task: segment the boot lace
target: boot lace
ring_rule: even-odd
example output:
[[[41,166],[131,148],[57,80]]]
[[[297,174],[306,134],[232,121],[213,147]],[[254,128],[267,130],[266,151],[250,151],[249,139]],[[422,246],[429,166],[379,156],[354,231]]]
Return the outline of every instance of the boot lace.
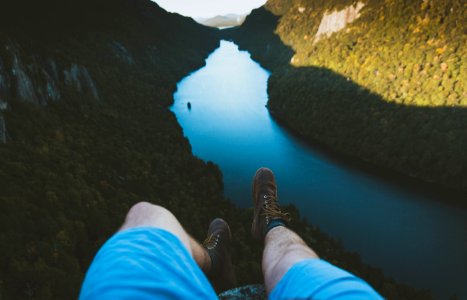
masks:
[[[270,221],[276,219],[281,219],[287,222],[289,222],[291,218],[289,213],[284,213],[279,206],[278,203],[277,199],[275,195],[264,195],[263,198],[263,212],[260,214],[264,216],[266,220],[266,224],[269,224]]]
[[[216,247],[219,242],[220,234],[215,235],[211,234],[204,240],[203,245],[206,249],[211,250]]]

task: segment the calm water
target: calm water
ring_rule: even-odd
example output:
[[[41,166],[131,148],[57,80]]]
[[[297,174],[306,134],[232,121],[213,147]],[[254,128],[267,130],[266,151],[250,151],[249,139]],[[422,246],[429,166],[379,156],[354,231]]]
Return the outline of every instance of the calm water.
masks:
[[[366,262],[382,268],[386,274],[394,277],[400,281],[424,288],[431,288],[436,296],[445,299],[454,293],[467,300],[467,211],[446,205],[415,192],[338,163],[322,153],[308,146],[292,136],[272,120],[265,106],[267,102],[267,81],[269,73],[252,60],[248,52],[240,52],[234,43],[222,41],[220,47],[208,57],[206,66],[183,79],[179,84],[172,109],[190,142],[195,155],[207,161],[212,161],[220,166],[224,176],[226,196],[243,208],[251,205],[251,179],[258,167],[269,166],[276,174],[281,202],[294,203],[312,224],[316,224],[332,236],[341,239],[346,248],[358,252]],[[191,102],[191,111],[186,105]]]

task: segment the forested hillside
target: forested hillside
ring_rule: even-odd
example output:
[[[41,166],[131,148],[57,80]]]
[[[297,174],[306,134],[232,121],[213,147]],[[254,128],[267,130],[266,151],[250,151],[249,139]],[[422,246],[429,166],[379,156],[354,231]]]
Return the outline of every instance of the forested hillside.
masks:
[[[205,58],[218,44],[218,39],[211,31],[182,16],[168,14],[150,1],[140,0],[103,1],[22,1],[20,9],[16,1],[1,4],[0,53],[1,101],[8,106],[2,113],[5,120],[6,143],[0,146],[0,299],[72,299],[77,297],[82,277],[98,248],[123,222],[124,215],[131,205],[143,200],[168,206],[189,227],[189,231],[200,236],[204,235],[209,219],[218,213],[220,207],[228,206],[222,196],[222,181],[217,167],[194,158],[189,145],[174,117],[167,108],[172,102],[172,93],[178,80],[203,64]]]
[[[466,87],[467,71],[466,4],[459,0],[433,1],[384,1],[380,0],[360,1],[337,0],[333,1],[270,0],[266,5],[249,16],[241,28],[230,33],[240,46],[251,51],[254,58],[273,71],[269,84],[269,108],[280,120],[306,137],[348,155],[428,181],[467,191],[467,94]]]
[[[233,257],[239,284],[262,282],[260,263],[261,247],[250,239],[251,210],[239,209],[223,198],[222,175],[214,164],[201,161],[192,155],[191,148],[173,114],[168,110],[177,81],[194,69],[202,66],[204,59],[219,43],[215,32],[178,15],[168,14],[148,0],[29,1],[1,1],[0,9],[0,117],[5,138],[0,143],[0,299],[72,299],[77,297],[84,273],[100,245],[118,229],[129,207],[139,201],[147,201],[167,207],[178,217],[189,233],[200,240],[204,238],[208,224],[215,217],[223,217],[228,221],[234,234]],[[429,293],[396,283],[383,275],[381,271],[362,263],[357,254],[344,251],[339,243],[302,221],[295,209],[291,208],[294,218],[293,227],[325,258],[365,278],[386,297],[402,299],[428,299]]]

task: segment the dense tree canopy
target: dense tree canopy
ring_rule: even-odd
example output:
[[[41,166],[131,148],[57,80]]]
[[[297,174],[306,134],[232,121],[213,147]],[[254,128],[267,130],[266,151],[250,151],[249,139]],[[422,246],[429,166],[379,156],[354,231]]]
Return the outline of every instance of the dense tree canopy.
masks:
[[[242,28],[231,34],[241,45],[251,51],[254,57],[273,71],[269,84],[269,107],[276,116],[291,127],[307,137],[347,154],[421,179],[466,191],[467,186],[467,92],[465,87],[467,76],[466,60],[467,54],[466,22],[467,10],[464,2],[459,0],[433,1],[384,1],[380,0],[360,1],[365,4],[360,13],[360,17],[345,28],[327,37],[316,39],[315,35],[324,15],[355,5],[357,1],[340,0],[328,1],[270,0],[264,9],[259,9],[249,17]]]
[[[202,64],[204,59],[219,43],[214,31],[206,29],[185,18],[167,14],[147,0],[111,1],[116,5],[101,19],[94,19],[88,8],[94,6],[87,1],[27,1],[38,13],[52,10],[63,16],[50,15],[50,20],[34,27],[30,23],[0,28],[0,45],[13,42],[18,45],[18,56],[30,66],[52,57],[62,68],[77,63],[87,67],[98,88],[100,101],[62,86],[62,100],[42,107],[20,101],[12,93],[8,110],[4,112],[8,130],[8,142],[0,147],[0,299],[68,299],[77,297],[83,276],[97,250],[120,226],[128,209],[140,200],[166,206],[176,215],[189,233],[199,240],[204,239],[209,222],[215,217],[226,218],[235,236],[233,243],[233,259],[240,284],[261,282],[261,246],[252,242],[249,231],[253,211],[237,208],[223,197],[222,175],[215,165],[201,161],[192,155],[191,148],[174,116],[167,108],[172,102],[172,93],[178,80]],[[398,284],[383,275],[381,271],[364,264],[357,254],[346,252],[339,243],[300,219],[297,211],[290,207],[294,220],[291,225],[323,257],[366,279],[388,298],[409,299],[428,299],[429,293]],[[80,7],[81,23],[72,23],[75,14],[67,18],[69,11],[61,7],[61,2]],[[124,46],[134,62],[128,63],[111,50],[115,41]],[[0,54],[7,68],[12,62],[2,46]],[[10,14],[8,21],[13,23],[16,17]],[[25,17],[16,10],[18,20]]]

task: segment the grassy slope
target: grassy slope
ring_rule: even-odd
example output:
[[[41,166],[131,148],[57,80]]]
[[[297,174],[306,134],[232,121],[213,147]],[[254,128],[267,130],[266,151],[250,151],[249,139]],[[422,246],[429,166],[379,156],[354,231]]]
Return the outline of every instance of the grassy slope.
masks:
[[[147,0],[123,1],[93,2],[93,12],[86,11],[87,2],[68,2],[73,9],[68,10],[58,5],[63,2],[45,1],[7,20],[9,25],[16,20],[31,20],[21,26],[3,26],[1,37],[2,42],[13,39],[20,46],[22,60],[32,62],[51,57],[63,68],[75,63],[86,66],[96,82],[101,98],[100,103],[70,91],[65,92],[61,101],[42,109],[10,98],[11,108],[5,115],[9,132],[9,143],[0,147],[0,299],[67,299],[76,297],[85,271],[97,250],[122,222],[126,212],[132,204],[143,200],[162,205],[172,210],[193,236],[201,240],[211,219],[220,216],[228,221],[234,233],[233,258],[240,284],[261,282],[261,247],[250,240],[249,231],[252,211],[237,209],[222,197],[222,176],[217,167],[192,156],[190,146],[175,118],[168,110],[176,82],[190,71],[202,65],[204,57],[217,45],[218,39],[211,32],[183,18],[164,13]],[[294,218],[292,227],[325,258],[365,278],[387,297],[403,299],[427,299],[427,294],[399,284],[383,276],[381,272],[362,263],[357,254],[345,252],[339,243],[301,221],[295,209],[291,208]],[[127,65],[112,54],[108,44],[116,40],[124,45],[135,60],[135,65]]]
[[[467,157],[464,152],[467,147],[467,96],[465,86],[467,77],[465,19],[467,13],[465,3],[457,0],[414,2],[398,1],[363,1],[366,5],[359,18],[344,30],[315,43],[313,39],[324,13],[341,9],[356,2],[347,0],[325,1],[282,1],[270,0],[264,9],[252,15],[237,33],[237,39],[242,47],[249,49],[257,59],[273,71],[269,84],[269,108],[285,123],[303,135],[348,155],[428,181],[467,191]],[[299,7],[304,8],[304,12],[300,12]]]

